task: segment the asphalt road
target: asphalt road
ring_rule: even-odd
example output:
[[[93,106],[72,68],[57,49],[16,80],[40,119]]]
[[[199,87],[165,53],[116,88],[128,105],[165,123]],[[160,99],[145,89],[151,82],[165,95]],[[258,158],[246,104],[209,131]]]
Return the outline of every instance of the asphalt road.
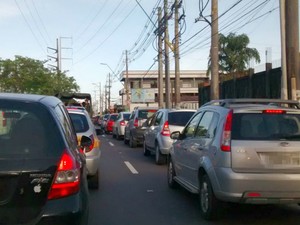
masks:
[[[102,152],[100,166],[100,190],[90,191],[90,216],[89,225],[209,225],[253,225],[300,225],[300,207],[296,205],[286,206],[267,206],[245,205],[230,205],[225,212],[221,219],[211,222],[203,220],[200,216],[197,195],[193,195],[181,188],[174,190],[168,188],[166,177],[167,169],[166,165],[157,166],[154,161],[154,157],[144,157],[142,147],[132,148],[126,145],[121,141],[113,139],[111,135],[101,135],[100,138],[102,142]]]

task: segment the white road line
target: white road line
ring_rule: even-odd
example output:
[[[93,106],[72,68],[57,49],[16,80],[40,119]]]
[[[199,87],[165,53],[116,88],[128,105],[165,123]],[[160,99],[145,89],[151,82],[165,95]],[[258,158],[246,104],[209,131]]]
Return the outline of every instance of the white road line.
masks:
[[[133,174],[138,174],[138,171],[132,166],[130,162],[126,161],[124,161],[125,164],[128,168]]]
[[[111,142],[109,142],[109,145],[113,146],[115,145]]]

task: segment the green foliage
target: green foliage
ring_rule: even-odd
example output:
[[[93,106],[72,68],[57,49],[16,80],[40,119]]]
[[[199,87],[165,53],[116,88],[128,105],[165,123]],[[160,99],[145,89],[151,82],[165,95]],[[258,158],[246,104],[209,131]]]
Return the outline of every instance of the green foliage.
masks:
[[[249,37],[245,34],[237,35],[231,32],[228,36],[222,35],[224,34],[219,34],[219,71],[224,74],[241,71],[244,71],[247,67],[249,63],[252,59],[259,63],[260,61],[260,57],[259,53],[256,48],[251,48],[247,47],[250,42]],[[208,70],[210,70],[211,64],[211,58],[209,62]]]
[[[54,72],[44,67],[44,62],[37,60],[25,57],[19,56],[15,56],[15,60],[5,59],[7,60],[0,60],[0,91],[5,92],[26,93],[37,94],[54,95],[61,92],[75,92],[79,90],[79,87],[76,83],[75,78],[66,76],[67,74]]]

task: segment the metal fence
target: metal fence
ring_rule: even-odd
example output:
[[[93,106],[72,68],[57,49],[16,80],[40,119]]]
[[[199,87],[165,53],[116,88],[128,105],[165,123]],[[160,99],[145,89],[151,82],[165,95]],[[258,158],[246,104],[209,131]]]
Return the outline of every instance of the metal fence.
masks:
[[[240,77],[236,78],[229,79],[224,81],[221,81],[219,85],[219,91],[220,99],[231,98],[272,98],[276,99],[280,98],[281,88],[281,67],[272,69],[253,74],[249,73]],[[210,101],[210,86],[203,86],[199,88],[198,96],[199,102],[199,106],[209,101]]]

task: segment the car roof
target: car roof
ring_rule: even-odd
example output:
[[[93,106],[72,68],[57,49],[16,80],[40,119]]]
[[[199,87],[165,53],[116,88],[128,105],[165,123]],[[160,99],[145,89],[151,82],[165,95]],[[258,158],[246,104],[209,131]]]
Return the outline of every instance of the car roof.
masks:
[[[283,107],[300,109],[300,105],[298,101],[291,100],[275,99],[262,99],[256,98],[258,99],[252,98],[242,98],[240,99],[227,99],[213,100],[205,104],[200,107],[211,106],[219,106],[227,108],[237,107],[241,107],[258,106],[258,105],[266,107]]]
[[[56,97],[52,96],[43,95],[29,94],[10,93],[0,93],[0,99],[7,100],[17,101],[32,102],[38,102],[45,105],[50,106],[55,106],[60,103],[62,103],[61,100]]]

